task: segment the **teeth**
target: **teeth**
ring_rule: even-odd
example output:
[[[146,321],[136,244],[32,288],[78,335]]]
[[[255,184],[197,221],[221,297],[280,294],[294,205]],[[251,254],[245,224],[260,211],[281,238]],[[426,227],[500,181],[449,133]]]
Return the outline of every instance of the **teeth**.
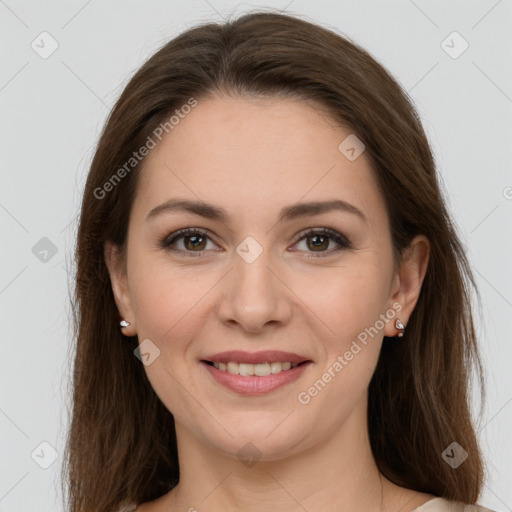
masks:
[[[282,369],[282,363],[278,362],[274,362],[270,364],[271,368],[271,372],[272,374],[279,373]]]
[[[240,363],[239,365],[239,369],[238,371],[240,375],[245,376],[249,376],[254,375],[256,366],[260,366],[261,365],[244,364]],[[233,373],[233,370],[227,370],[231,373]]]
[[[232,374],[239,374],[239,364],[235,362],[228,362],[227,365],[227,371]]]
[[[276,362],[256,364],[251,364],[232,362],[213,362],[214,367],[222,371],[226,371],[231,374],[245,376],[267,376],[271,374],[276,374],[296,367],[300,363],[282,362]]]
[[[268,363],[262,363],[264,364],[246,365],[244,366],[254,366],[254,373],[252,374],[259,376],[265,376],[270,375],[271,371],[270,364]]]

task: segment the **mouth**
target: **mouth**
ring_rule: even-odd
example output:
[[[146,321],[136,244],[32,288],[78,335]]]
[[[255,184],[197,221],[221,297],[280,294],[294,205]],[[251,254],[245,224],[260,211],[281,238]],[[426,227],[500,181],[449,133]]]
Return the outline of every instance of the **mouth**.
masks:
[[[203,360],[202,362],[214,367],[219,370],[229,373],[233,375],[238,375],[246,377],[253,376],[263,377],[291,370],[291,369],[309,362],[308,360],[298,363],[289,361],[282,362],[278,361],[254,364],[248,363],[239,363],[234,361],[218,362]]]
[[[240,351],[230,351],[209,356],[199,361],[216,382],[238,394],[249,395],[261,395],[269,393],[290,384],[300,378],[303,373],[309,371],[306,369],[314,364],[312,360],[300,355],[288,352],[276,351],[263,351],[255,353]]]

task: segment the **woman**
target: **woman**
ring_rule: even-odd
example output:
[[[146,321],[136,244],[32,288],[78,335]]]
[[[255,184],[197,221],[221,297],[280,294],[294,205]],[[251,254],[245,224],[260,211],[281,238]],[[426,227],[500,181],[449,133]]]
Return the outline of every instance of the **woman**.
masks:
[[[134,510],[138,512],[222,510],[395,511],[488,510],[475,505],[483,485],[483,463],[468,405],[468,382],[472,365],[482,374],[471,312],[472,274],[442,196],[429,143],[410,99],[388,72],[362,49],[342,36],[296,17],[255,12],[223,24],[208,24],[188,30],[168,43],[144,64],[127,85],[109,117],[92,162],[83,199],[77,247],[76,328],[77,338],[72,419],[65,467],[71,512]]]

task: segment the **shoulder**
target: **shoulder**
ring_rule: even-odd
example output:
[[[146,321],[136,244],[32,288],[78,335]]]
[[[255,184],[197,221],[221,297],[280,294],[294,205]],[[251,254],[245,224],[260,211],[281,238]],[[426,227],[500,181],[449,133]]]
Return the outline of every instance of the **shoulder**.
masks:
[[[130,504],[126,504],[120,507],[117,512],[133,512],[136,510],[137,506],[137,504],[135,503],[128,503]]]
[[[412,511],[413,512],[495,512],[481,505],[475,504],[466,504],[462,502],[448,500],[440,497],[436,497],[426,502],[422,505]]]
[[[444,498],[436,497],[426,502],[412,511],[413,512],[496,512],[481,505],[475,504],[466,504],[461,502],[451,501]],[[137,506],[134,502],[121,507],[117,512],[136,512]]]

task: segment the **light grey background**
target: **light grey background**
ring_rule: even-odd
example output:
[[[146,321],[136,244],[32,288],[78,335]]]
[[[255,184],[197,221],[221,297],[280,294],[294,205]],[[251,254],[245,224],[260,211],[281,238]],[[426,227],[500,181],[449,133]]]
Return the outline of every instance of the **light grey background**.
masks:
[[[497,511],[512,511],[512,379],[510,367],[512,353],[511,322],[512,313],[511,230],[512,197],[511,148],[512,120],[512,4],[510,0],[440,1],[411,0],[339,2],[295,0],[245,3],[217,0],[123,2],[93,0],[33,2],[18,0],[0,0],[0,114],[0,214],[1,232],[0,303],[2,341],[0,415],[0,512],[61,511],[59,474],[68,419],[66,413],[66,386],[71,366],[68,293],[74,269],[72,254],[80,196],[97,139],[109,110],[132,74],[161,44],[197,22],[222,19],[232,12],[241,13],[255,7],[271,7],[309,16],[313,20],[347,35],[369,50],[410,92],[424,121],[449,198],[449,204],[469,252],[483,300],[482,318],[477,321],[487,376],[488,396],[479,433],[487,461],[489,476],[480,502]],[[34,40],[39,52],[51,50],[49,36],[37,37],[45,30],[58,42],[58,49],[45,60],[30,47]],[[31,250],[44,236],[51,240],[57,251],[55,255]],[[463,41],[449,34],[456,30],[470,46],[457,58],[450,57],[463,48]],[[39,465],[51,463],[53,446],[57,459],[45,470]]]

